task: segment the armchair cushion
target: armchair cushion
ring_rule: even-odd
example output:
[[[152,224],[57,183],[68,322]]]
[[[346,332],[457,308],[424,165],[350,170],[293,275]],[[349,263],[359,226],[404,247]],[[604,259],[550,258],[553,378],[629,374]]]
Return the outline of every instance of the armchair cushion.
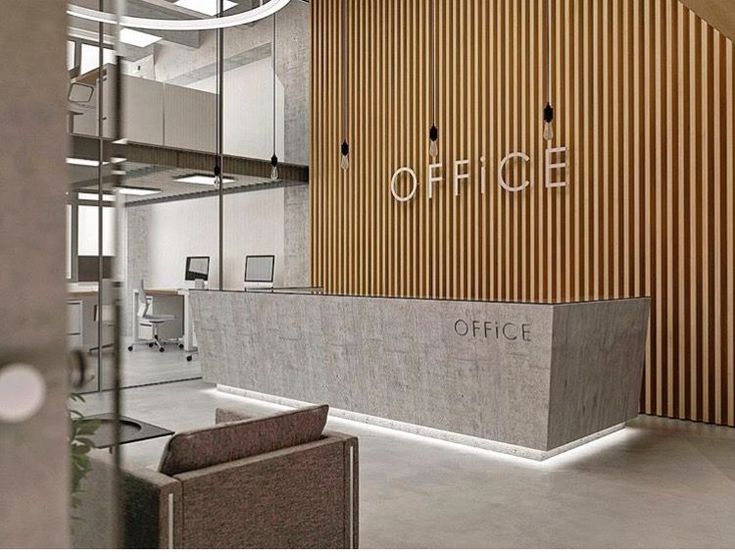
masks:
[[[226,422],[208,428],[176,434],[170,439],[163,453],[159,468],[161,473],[171,476],[306,443],[318,440],[321,436],[326,422],[329,406],[322,405],[286,412],[264,418],[242,421]]]

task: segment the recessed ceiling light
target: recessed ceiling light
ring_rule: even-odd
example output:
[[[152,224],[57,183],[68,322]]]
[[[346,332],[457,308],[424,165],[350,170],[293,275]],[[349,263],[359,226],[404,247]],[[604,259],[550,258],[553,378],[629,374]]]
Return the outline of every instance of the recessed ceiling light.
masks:
[[[215,186],[215,177],[211,175],[197,174],[192,174],[190,175],[182,176],[173,180],[178,182],[185,183],[200,185]],[[235,179],[228,177],[223,177],[222,180],[223,184],[235,182]]]
[[[85,159],[66,157],[66,163],[73,165],[82,166],[95,167],[99,166],[99,160]],[[103,165],[109,164],[107,162],[103,162]]]
[[[146,47],[156,42],[161,40],[161,37],[147,33],[127,28],[121,29],[119,37],[120,41],[137,47]]]
[[[98,201],[98,194],[94,193],[89,193],[80,192],[78,195],[78,200],[83,201]],[[115,202],[115,196],[113,195],[102,194],[103,201],[108,202]]]
[[[174,4],[184,8],[211,16],[217,15],[219,11],[219,0],[177,0]],[[236,3],[228,0],[224,0],[223,9],[225,11],[236,5]]]
[[[117,189],[119,193],[127,195],[133,195],[140,196],[153,194],[160,193],[161,189],[152,188],[132,187],[121,187]]]

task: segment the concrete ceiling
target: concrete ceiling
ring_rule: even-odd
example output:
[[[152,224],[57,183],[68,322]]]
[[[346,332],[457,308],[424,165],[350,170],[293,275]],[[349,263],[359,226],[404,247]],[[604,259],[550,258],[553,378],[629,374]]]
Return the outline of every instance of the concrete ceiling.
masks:
[[[683,4],[731,40],[735,41],[735,0],[681,0]]]

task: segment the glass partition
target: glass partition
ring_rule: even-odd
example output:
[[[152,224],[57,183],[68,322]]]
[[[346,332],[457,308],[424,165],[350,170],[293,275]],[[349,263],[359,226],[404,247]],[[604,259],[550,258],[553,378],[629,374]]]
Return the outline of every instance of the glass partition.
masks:
[[[120,375],[118,330],[119,310],[118,240],[116,184],[121,178],[112,171],[116,166],[110,145],[120,132],[115,126],[120,107],[115,104],[117,61],[114,47],[115,29],[109,25],[100,26],[71,17],[68,21],[67,62],[69,81],[67,104],[69,143],[67,159],[68,180],[66,211],[67,340],[71,373],[71,393],[69,401],[69,447],[71,462],[71,536],[73,546],[82,548],[115,547],[121,543],[119,492],[120,446],[125,425],[121,420],[118,384]],[[109,395],[99,394],[104,389],[111,390]]]
[[[69,139],[65,278],[68,283],[69,347],[86,371],[72,386],[83,398],[69,403],[76,416],[97,417],[99,429],[125,437],[132,421],[159,427],[161,412],[138,402],[139,387],[161,388],[189,380],[194,388],[203,387],[195,328],[188,293],[197,288],[243,289],[246,285],[245,268],[247,256],[269,256],[275,262],[269,285],[284,280],[284,261],[298,257],[303,271],[308,250],[308,195],[302,182],[299,197],[290,197],[286,188],[295,185],[293,170],[271,177],[272,157],[275,153],[279,171],[285,163],[306,165],[308,158],[308,6],[295,3],[274,27],[273,17],[224,30],[121,29],[70,15],[67,45]],[[221,0],[162,2],[126,2],[129,16],[174,20],[206,19],[217,13]],[[92,537],[74,533],[76,546],[107,546],[116,543],[116,476],[112,472],[100,484],[82,483],[104,492],[100,514],[109,528]],[[155,463],[166,440],[111,448],[119,462],[134,453],[135,462]],[[227,15],[242,14],[266,4],[257,0],[221,1]],[[76,0],[77,5],[113,13],[116,1]],[[300,226],[300,245],[288,255],[287,222]],[[289,220],[288,209],[299,213]]]

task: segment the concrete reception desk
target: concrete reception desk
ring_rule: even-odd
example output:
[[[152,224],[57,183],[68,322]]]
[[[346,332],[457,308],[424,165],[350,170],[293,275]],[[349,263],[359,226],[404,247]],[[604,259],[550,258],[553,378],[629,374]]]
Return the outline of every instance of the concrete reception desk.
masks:
[[[191,295],[192,313],[198,341],[204,380],[219,385],[223,390],[293,406],[305,403],[328,403],[339,416],[542,460],[621,427],[638,412],[650,302],[647,298],[559,304],[484,302],[315,295],[299,293],[192,290]]]

